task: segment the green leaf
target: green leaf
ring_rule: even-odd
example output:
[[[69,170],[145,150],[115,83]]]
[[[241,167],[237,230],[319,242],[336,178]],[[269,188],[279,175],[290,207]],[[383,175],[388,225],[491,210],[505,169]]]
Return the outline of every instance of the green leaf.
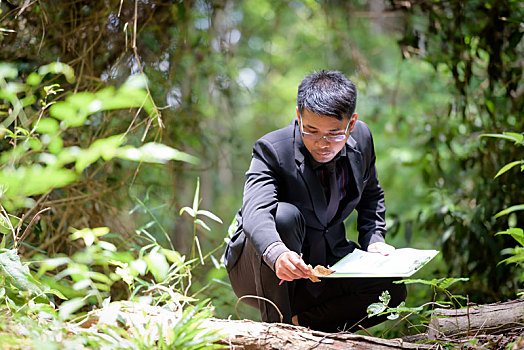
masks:
[[[487,100],[486,99],[485,104],[489,112],[493,114],[495,113],[495,109],[494,104],[491,100]]]
[[[69,83],[73,83],[75,80],[74,71],[69,65],[59,62],[52,62],[52,63],[40,67],[38,71],[38,75],[44,76],[49,73],[51,73],[58,74],[63,73]]]
[[[53,135],[49,138],[51,139],[48,145],[49,152],[55,155],[59,153],[62,150],[63,146],[63,142],[62,138],[58,135]]]
[[[204,262],[202,253],[198,237],[196,236],[194,237],[197,248],[201,262],[202,265],[204,265]]]
[[[508,140],[513,141],[517,144],[522,144],[524,137],[524,135],[515,133],[505,133],[501,134],[481,134],[480,137],[491,137],[504,139]]]
[[[200,219],[196,219],[195,218],[194,223],[199,225],[203,228],[208,231],[212,231],[211,230],[207,224]]]
[[[181,208],[181,209],[179,213],[180,216],[181,214],[182,216],[183,212],[187,212],[188,214],[189,215],[194,218],[195,216],[195,212],[192,208],[188,207],[185,207]]]
[[[515,205],[505,209],[494,215],[494,218],[497,218],[502,216],[507,215],[513,212],[517,211],[524,210],[524,204],[518,204],[520,205]]]
[[[82,172],[88,166],[95,162],[101,157],[106,161],[111,159],[118,154],[119,146],[126,140],[120,135],[114,135],[109,137],[97,140],[90,145],[87,149],[77,152],[76,159],[75,168],[77,172]]]
[[[388,315],[387,318],[387,319],[392,320],[398,319],[397,318],[401,315],[398,313],[392,313]]]
[[[517,246],[519,247],[503,249],[501,253],[505,255],[512,255],[512,256],[499,262],[499,264],[504,263],[509,264],[514,263],[518,265],[522,264],[524,261],[524,247],[520,246]]]
[[[213,264],[216,269],[220,269],[221,267],[221,265],[219,261],[211,254],[212,255],[209,255],[211,260]]]
[[[387,291],[383,291],[381,295],[379,296],[379,300],[386,305],[388,305],[390,300],[391,300],[391,295],[390,297],[389,291],[385,290]]]
[[[195,212],[195,214],[198,210],[199,202],[199,194],[200,182],[199,177],[197,177],[197,181],[196,188],[193,201],[193,209]]]
[[[520,161],[515,161],[507,164],[502,168],[499,171],[494,178],[496,178],[509,170],[514,167],[520,164],[524,165],[524,161],[522,160]]]
[[[49,110],[50,115],[55,118],[66,122],[69,127],[76,127],[81,126],[85,123],[87,116],[85,112],[83,113],[76,109],[73,105],[66,101],[59,101],[51,106]]]
[[[5,185],[5,191],[2,197],[9,199],[20,200],[29,196],[47,193],[51,189],[65,186],[75,181],[78,178],[74,171],[67,169],[58,169],[50,167],[43,167],[39,165],[34,165],[30,167],[20,167],[17,169],[9,169],[5,168],[0,170],[0,184]]]
[[[15,79],[18,75],[18,71],[15,65],[6,63],[0,63],[0,78]]]
[[[16,250],[0,249],[0,275],[4,276],[7,283],[12,285],[18,289],[23,291],[27,291],[37,295],[42,294],[42,291],[30,274],[28,267],[23,265],[22,264]]]
[[[389,308],[388,311],[394,312],[397,313],[418,313],[422,311],[423,309],[423,307],[422,306],[414,307],[407,307],[405,306],[405,302],[401,302],[401,304],[399,304],[399,306],[393,308]]]
[[[128,78],[121,88],[127,90],[142,90],[146,88],[147,82],[147,78],[145,75],[141,74],[136,74],[128,77]]]
[[[43,118],[36,122],[35,127],[36,131],[39,133],[46,133],[51,134],[57,132],[59,128],[59,124],[56,119],[48,118]]]
[[[433,286],[437,288],[446,289],[450,286],[458,282],[463,281],[467,281],[470,279],[468,278],[454,278],[450,277],[448,278],[444,278],[428,280],[420,279],[406,279],[398,281],[394,281],[394,283],[412,284],[417,283],[429,285]]]
[[[167,278],[169,270],[169,265],[166,260],[165,256],[153,250],[151,253],[144,257],[144,261],[146,261],[149,270],[153,275],[157,283],[162,283]]]
[[[386,310],[386,305],[385,305],[382,303],[373,303],[369,305],[367,309],[368,318],[378,315]]]
[[[38,73],[34,72],[33,72],[28,76],[26,81],[28,85],[34,86],[40,84],[42,78]]]
[[[505,231],[498,232],[494,235],[508,234],[512,236],[521,246],[524,246],[524,230],[520,228],[511,228]]]
[[[521,145],[524,141],[524,134],[518,133],[508,132],[504,132],[504,135],[506,135],[515,139],[517,144],[520,143]]]
[[[103,283],[107,285],[111,285],[112,284],[112,280],[106,275],[98,272],[92,272],[94,271],[90,272],[89,277],[90,278],[93,280],[95,280]]]
[[[75,298],[70,300],[69,300],[62,303],[59,310],[59,319],[62,320],[66,320],[70,318],[73,314],[85,305],[86,305],[86,301],[81,298]]]
[[[140,161],[154,163],[165,163],[170,160],[182,161],[198,165],[199,159],[184,152],[179,151],[174,148],[162,144],[151,142],[152,143],[147,143],[138,148],[127,146],[120,149],[117,155],[120,158],[135,161]]]
[[[16,228],[20,221],[20,218],[8,214],[8,216],[7,217],[3,215],[0,214],[0,232],[1,234],[5,234],[12,233],[15,228]]]
[[[223,223],[221,219],[219,217],[212,213],[206,210],[198,210],[196,214],[199,215],[203,215],[217,222],[222,224]]]
[[[34,138],[30,138],[32,139],[29,139],[29,144],[32,150],[33,150],[37,152],[42,150],[42,142],[38,139]]]
[[[184,264],[185,258],[185,257],[181,255],[178,251],[162,248],[160,251],[170,262],[175,264],[180,265]]]
[[[40,267],[37,274],[37,278],[39,278],[44,275],[47,271],[53,270],[60,266],[67,264],[71,262],[70,258],[66,257],[58,257],[54,258],[44,259],[42,263],[41,262]]]

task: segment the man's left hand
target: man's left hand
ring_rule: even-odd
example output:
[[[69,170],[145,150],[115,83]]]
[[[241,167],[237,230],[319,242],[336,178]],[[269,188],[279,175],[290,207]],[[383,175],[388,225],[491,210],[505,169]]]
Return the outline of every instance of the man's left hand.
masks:
[[[367,249],[368,252],[379,253],[386,256],[392,253],[395,249],[396,248],[392,246],[383,242],[375,242],[377,243],[370,244]]]

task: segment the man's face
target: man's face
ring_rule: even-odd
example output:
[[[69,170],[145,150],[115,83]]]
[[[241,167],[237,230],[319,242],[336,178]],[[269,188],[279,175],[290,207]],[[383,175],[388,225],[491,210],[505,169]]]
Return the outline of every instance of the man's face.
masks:
[[[305,146],[315,160],[320,163],[326,163],[333,159],[344,146],[350,133],[353,129],[358,116],[354,113],[351,118],[345,117],[340,121],[333,117],[318,115],[306,109],[300,114],[297,107],[297,113],[299,120],[302,124],[302,130],[301,134]],[[330,137],[344,135],[347,128],[347,133],[341,141],[329,141],[325,136]]]

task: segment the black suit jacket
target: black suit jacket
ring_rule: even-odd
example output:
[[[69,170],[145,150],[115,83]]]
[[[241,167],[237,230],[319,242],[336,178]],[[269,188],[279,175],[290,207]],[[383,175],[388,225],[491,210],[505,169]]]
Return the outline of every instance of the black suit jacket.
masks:
[[[252,162],[246,176],[242,208],[236,215],[238,227],[235,233],[230,239],[225,254],[225,264],[228,271],[233,268],[242,251],[246,237],[251,241],[260,258],[269,245],[282,239],[276,229],[274,218],[278,202],[288,202],[299,208],[306,221],[306,244],[325,235],[328,246],[327,264],[332,264],[355,249],[356,244],[346,239],[343,221],[356,209],[358,213],[357,228],[359,235],[358,241],[362,249],[366,249],[369,244],[385,240],[385,208],[384,193],[378,182],[375,164],[375,154],[371,132],[365,123],[358,120],[341,153],[341,159],[349,162],[354,180],[353,190],[340,202],[338,212],[330,222],[326,222],[325,215],[327,204],[321,183],[307,160],[308,152],[302,141],[297,119],[294,119],[288,126],[265,135],[256,142],[253,148]],[[304,256],[304,260],[308,263],[308,256]],[[316,248],[310,246],[306,251]]]

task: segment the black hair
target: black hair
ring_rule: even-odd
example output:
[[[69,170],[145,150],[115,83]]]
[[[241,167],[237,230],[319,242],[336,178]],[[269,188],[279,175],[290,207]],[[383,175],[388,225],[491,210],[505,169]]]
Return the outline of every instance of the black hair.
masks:
[[[316,114],[334,117],[341,121],[346,116],[351,117],[356,109],[357,92],[355,84],[346,77],[341,72],[335,71],[326,71],[322,70],[308,75],[302,80],[298,88],[297,99],[297,108],[302,115],[304,108]]]

